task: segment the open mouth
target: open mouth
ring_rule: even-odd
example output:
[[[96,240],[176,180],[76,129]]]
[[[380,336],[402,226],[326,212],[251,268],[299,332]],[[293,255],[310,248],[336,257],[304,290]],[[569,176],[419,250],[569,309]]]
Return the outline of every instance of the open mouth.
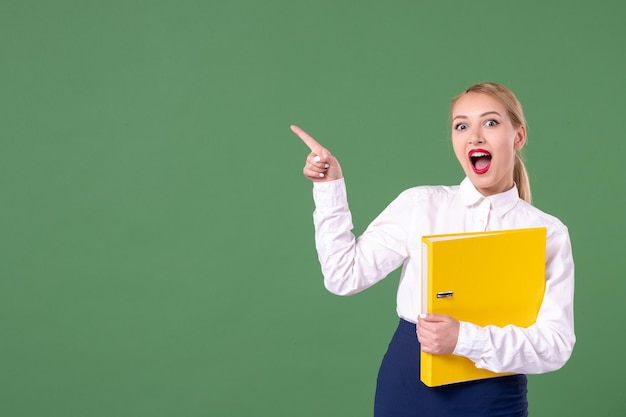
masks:
[[[492,156],[488,151],[481,149],[475,149],[469,152],[469,156],[472,167],[475,173],[480,174],[487,172],[491,164]]]

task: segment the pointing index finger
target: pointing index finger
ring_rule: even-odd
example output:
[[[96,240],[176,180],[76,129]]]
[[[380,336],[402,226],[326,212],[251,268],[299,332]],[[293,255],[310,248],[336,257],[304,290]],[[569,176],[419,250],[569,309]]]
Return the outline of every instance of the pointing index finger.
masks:
[[[298,126],[292,125],[291,129],[296,135],[300,137],[303,142],[309,147],[311,151],[315,153],[319,153],[323,146]]]

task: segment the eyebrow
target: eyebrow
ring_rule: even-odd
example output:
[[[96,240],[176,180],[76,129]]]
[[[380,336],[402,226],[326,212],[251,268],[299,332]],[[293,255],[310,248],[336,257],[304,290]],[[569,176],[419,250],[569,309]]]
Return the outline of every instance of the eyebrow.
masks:
[[[489,111],[480,115],[479,117],[483,117],[491,114],[495,114],[499,116],[502,116],[496,111]],[[463,115],[459,115],[453,118],[453,120],[455,120],[459,118],[468,118],[467,116]]]

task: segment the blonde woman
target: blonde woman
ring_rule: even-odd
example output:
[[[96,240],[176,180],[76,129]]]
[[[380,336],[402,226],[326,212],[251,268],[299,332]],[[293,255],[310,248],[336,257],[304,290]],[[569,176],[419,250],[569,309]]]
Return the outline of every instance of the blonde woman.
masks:
[[[302,173],[313,182],[315,239],[326,288],[337,295],[350,295],[368,288],[402,265],[396,305],[399,324],[380,366],[374,408],[374,417],[527,416],[527,374],[545,373],[561,368],[570,357],[575,341],[573,316],[574,266],[568,229],[558,219],[531,206],[530,189],[525,167],[519,154],[526,142],[526,126],[521,105],[509,88],[496,83],[480,83],[471,87],[453,99],[451,105],[451,135],[454,152],[466,175],[458,186],[416,186],[403,192],[378,216],[358,239],[352,232],[352,223],[342,171],[336,156],[297,126],[291,129],[311,148]],[[546,264],[546,290],[536,323],[528,328],[481,326],[443,315],[420,315],[421,236],[434,234],[524,228],[547,227]],[[496,372],[513,372],[513,375],[430,388],[420,382],[420,350],[434,354],[453,354],[467,357],[479,367]],[[488,262],[490,254],[477,254],[477,262]]]

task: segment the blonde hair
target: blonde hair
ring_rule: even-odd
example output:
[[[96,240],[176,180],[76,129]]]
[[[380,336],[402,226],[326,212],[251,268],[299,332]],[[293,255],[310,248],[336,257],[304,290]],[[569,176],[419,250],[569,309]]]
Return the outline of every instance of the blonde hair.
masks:
[[[503,104],[507,110],[509,117],[514,128],[522,126],[526,126],[526,124],[521,104],[511,90],[503,85],[491,82],[484,82],[473,85],[451,100],[451,111],[458,99],[468,93],[479,93],[486,94],[494,98]],[[515,160],[513,176],[514,181],[517,186],[519,197],[525,201],[531,204],[531,193],[530,184],[527,171],[520,151],[517,151]]]

